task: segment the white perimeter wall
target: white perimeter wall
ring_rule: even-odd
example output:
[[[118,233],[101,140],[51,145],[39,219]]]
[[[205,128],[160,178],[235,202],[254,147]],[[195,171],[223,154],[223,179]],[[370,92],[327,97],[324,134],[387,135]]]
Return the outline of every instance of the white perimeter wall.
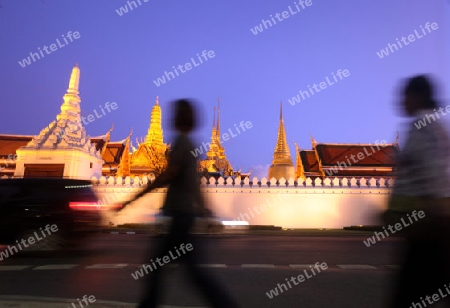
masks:
[[[225,218],[246,220],[252,225],[274,225],[286,228],[339,228],[352,225],[371,225],[380,224],[377,215],[386,208],[386,203],[393,181],[392,179],[372,179],[368,180],[344,179],[327,179],[323,182],[318,178],[314,183],[309,179],[296,183],[292,180],[286,183],[283,179],[277,186],[275,179],[268,182],[264,177],[260,182],[265,184],[258,184],[258,179],[254,178],[251,182],[247,179],[238,185],[233,185],[230,178],[227,183],[221,178],[216,182],[212,178],[209,185],[204,177],[201,185],[210,207],[217,216]],[[126,178],[103,177],[99,179],[93,178],[94,188],[100,199],[106,204],[120,203],[129,199],[141,190],[147,179],[142,180]],[[157,212],[163,203],[165,197],[166,189],[159,189],[130,204],[125,210],[106,218],[115,224],[148,222],[148,216]]]

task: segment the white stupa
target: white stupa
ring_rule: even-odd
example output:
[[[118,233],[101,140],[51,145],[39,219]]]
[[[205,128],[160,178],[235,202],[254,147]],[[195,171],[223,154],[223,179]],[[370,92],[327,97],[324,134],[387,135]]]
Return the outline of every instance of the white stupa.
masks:
[[[79,84],[80,70],[77,64],[72,70],[68,89],[63,98],[64,102],[61,106],[61,112],[57,115],[56,119],[45,128],[26,145],[17,150],[17,162],[14,177],[54,177],[90,180],[93,176],[100,177],[102,174],[102,167],[103,161],[100,153],[87,135],[81,119],[80,110]]]

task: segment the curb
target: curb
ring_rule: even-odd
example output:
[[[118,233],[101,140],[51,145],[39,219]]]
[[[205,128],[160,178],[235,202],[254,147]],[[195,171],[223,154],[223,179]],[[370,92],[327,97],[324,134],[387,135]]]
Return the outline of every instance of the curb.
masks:
[[[10,295],[0,295],[0,307],[5,308],[66,308],[73,303],[78,307],[79,304],[77,299],[58,298],[46,297],[20,296]],[[95,302],[91,304],[93,307],[114,308],[134,308],[139,304],[135,303],[128,303],[113,301],[96,300]],[[161,308],[205,308],[198,306],[195,307],[191,306],[174,306],[162,305]]]

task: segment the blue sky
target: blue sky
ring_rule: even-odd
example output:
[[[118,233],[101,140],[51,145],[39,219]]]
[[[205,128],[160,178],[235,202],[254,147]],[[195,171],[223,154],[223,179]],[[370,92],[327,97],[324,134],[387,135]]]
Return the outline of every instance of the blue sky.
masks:
[[[294,158],[294,140],[303,149],[311,149],[310,134],[319,142],[346,143],[373,143],[377,140],[394,141],[404,119],[399,117],[394,106],[400,80],[413,74],[430,73],[436,76],[444,87],[440,98],[448,105],[450,72],[450,0],[437,0],[425,2],[418,0],[383,0],[375,2],[352,0],[312,0],[311,5],[304,8],[290,0],[268,1],[155,1],[136,0],[137,7],[120,16],[116,11],[129,4],[122,0],[65,0],[0,0],[0,97],[3,119],[0,123],[0,134],[36,134],[54,119],[59,110],[72,68],[78,62],[81,70],[80,91],[83,114],[87,116],[108,102],[117,102],[118,108],[86,126],[89,136],[103,135],[114,121],[113,140],[122,140],[133,127],[133,139],[145,137],[149,125],[151,109],[157,95],[161,100],[166,141],[171,142],[169,101],[182,97],[193,97],[201,103],[204,122],[196,137],[199,142],[209,142],[214,107],[220,96],[222,133],[243,121],[252,121],[252,128],[223,143],[227,156],[236,169],[251,170],[255,176],[265,176],[272,159],[278,129],[279,101],[283,102],[284,120],[291,153]],[[204,50],[212,50],[215,56],[159,86],[152,82],[177,66],[189,62]],[[288,101],[302,90],[331,78],[340,69],[347,69],[350,75],[293,106]],[[436,22],[439,28],[382,58],[376,54],[400,38],[421,30],[427,22]],[[62,40],[69,31],[79,31],[80,37],[24,67],[17,63],[39,49]],[[289,16],[255,35],[251,30],[283,11]],[[450,122],[450,116],[443,121]]]

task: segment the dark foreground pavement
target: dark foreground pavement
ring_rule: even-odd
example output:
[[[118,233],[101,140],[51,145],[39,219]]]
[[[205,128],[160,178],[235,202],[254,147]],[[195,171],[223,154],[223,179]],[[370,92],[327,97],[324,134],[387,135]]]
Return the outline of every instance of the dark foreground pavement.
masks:
[[[203,266],[222,282],[243,307],[365,307],[369,308],[383,307],[396,272],[392,255],[402,240],[388,238],[368,248],[362,242],[367,236],[349,234],[336,236],[299,236],[261,235],[206,237],[200,239],[208,254],[207,262]],[[76,299],[84,296],[95,295],[95,303],[83,307],[135,307],[143,291],[143,277],[137,280],[132,277],[146,259],[147,248],[150,252],[159,239],[139,234],[100,234],[87,244],[86,250],[65,254],[40,255],[36,254],[17,254],[0,262],[0,307],[61,307],[82,308]],[[204,299],[188,278],[184,267],[174,264],[166,264],[164,284],[163,307],[207,307]],[[297,285],[288,286],[270,299],[267,293],[293,277],[302,274],[317,262],[326,262],[329,268]]]

